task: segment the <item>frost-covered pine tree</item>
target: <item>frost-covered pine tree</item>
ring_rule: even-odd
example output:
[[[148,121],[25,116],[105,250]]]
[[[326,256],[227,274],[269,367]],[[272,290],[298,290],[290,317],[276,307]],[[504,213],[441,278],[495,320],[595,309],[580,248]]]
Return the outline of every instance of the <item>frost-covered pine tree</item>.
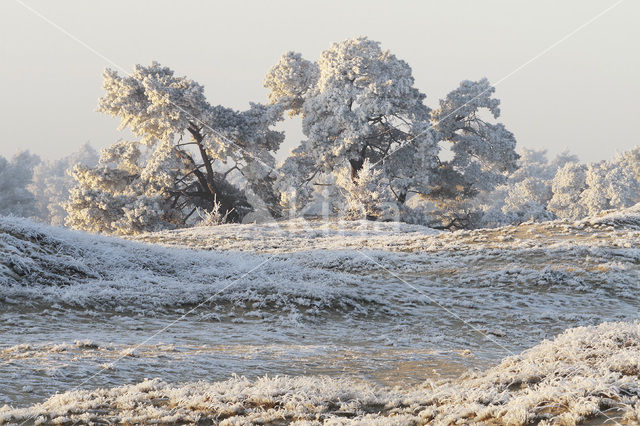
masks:
[[[282,117],[282,108],[278,105],[251,104],[250,109],[240,112],[220,106],[211,106],[205,98],[203,86],[185,77],[175,76],[173,71],[155,62],[149,66],[137,65],[130,76],[121,76],[111,69],[104,72],[104,96],[99,100],[98,111],[120,118],[122,129],[127,128],[140,139],[136,141],[119,142],[102,153],[99,165],[94,168],[78,167],[72,172],[77,184],[66,207],[69,216],[67,222],[71,226],[92,231],[129,233],[190,224],[197,210],[211,211],[221,205],[223,215],[233,221],[239,220],[252,209],[247,200],[248,196],[262,199],[269,208],[278,199],[272,187],[273,152],[277,151],[283,139],[282,133],[271,130],[271,126]],[[237,188],[229,182],[234,174],[244,187]]]
[[[430,187],[431,191],[425,195],[439,206],[437,214],[444,226],[463,227],[476,227],[482,225],[483,212],[478,207],[479,201],[488,199],[491,192],[501,185],[505,184],[509,175],[517,169],[518,155],[515,151],[516,141],[514,136],[502,123],[490,123],[489,119],[496,119],[500,116],[499,100],[493,97],[495,89],[485,78],[478,81],[463,81],[458,88],[449,93],[440,103],[439,108],[433,111],[431,120],[437,132],[437,138],[448,146],[453,155],[451,160],[441,162],[431,179]]]
[[[586,166],[577,163],[569,162],[559,169],[552,182],[552,189],[553,195],[547,206],[548,210],[557,216],[563,218],[578,219],[585,216],[586,211],[581,202],[581,194],[586,188]]]
[[[40,161],[39,157],[26,151],[15,155],[10,161],[0,155],[0,215],[12,215],[26,217],[31,217],[36,215],[37,211],[35,196],[27,189],[32,179],[33,169]]]
[[[441,140],[449,144],[454,157],[445,165],[462,176],[466,191],[473,193],[481,191],[488,192],[506,181],[508,174],[516,170],[518,156],[515,151],[516,141],[512,133],[502,124],[488,122],[488,118],[496,119],[500,116],[499,100],[492,97],[495,90],[485,78],[478,81],[463,81],[458,88],[449,93],[440,103],[440,107],[433,112],[432,120]],[[447,184],[446,178],[442,184]]]
[[[383,189],[380,202],[393,203],[406,214],[405,220],[417,221],[417,216],[405,202],[411,197],[420,196],[446,210],[465,210],[465,221],[470,215],[468,199],[482,191],[489,191],[506,180],[506,175],[516,168],[515,137],[501,124],[493,124],[480,118],[485,110],[495,118],[499,116],[498,100],[491,97],[494,90],[486,79],[475,82],[465,81],[443,101],[434,113],[424,104],[425,95],[415,88],[410,66],[388,51],[382,49],[380,43],[362,37],[335,43],[321,55],[316,63],[303,59],[300,54],[289,52],[269,71],[265,81],[271,103],[302,117],[303,132],[306,137],[285,162],[275,183],[281,191],[283,205],[295,204],[295,209],[309,200],[315,178],[324,174],[336,174],[348,167],[351,180],[355,183],[366,161],[379,181],[376,186]],[[450,144],[455,157],[449,162],[441,161],[438,155],[442,140]],[[350,196],[349,190],[341,192]]]
[[[423,103],[425,95],[415,88],[411,69],[408,64],[380,47],[380,43],[361,37],[336,43],[322,53],[317,63],[310,62],[293,52],[286,53],[267,75],[264,86],[270,90],[269,98],[273,105],[280,105],[292,115],[301,115],[303,130],[306,138],[282,167],[277,183],[282,192],[284,205],[295,199],[302,205],[312,192],[310,188],[315,177],[323,173],[332,173],[347,166],[351,180],[355,181],[366,160],[373,166],[384,170],[377,175],[394,189],[395,196],[399,202],[404,202],[413,185],[425,185],[429,172],[437,163],[438,146],[429,127],[429,110]],[[401,167],[385,166],[385,157],[410,142],[413,146],[397,153],[396,157]],[[415,168],[405,161],[407,157],[421,165]]]

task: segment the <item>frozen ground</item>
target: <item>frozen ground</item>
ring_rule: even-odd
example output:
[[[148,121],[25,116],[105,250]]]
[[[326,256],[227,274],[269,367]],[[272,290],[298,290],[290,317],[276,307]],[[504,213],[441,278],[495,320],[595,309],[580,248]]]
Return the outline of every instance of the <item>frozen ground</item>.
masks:
[[[596,327],[570,329],[552,341],[547,341],[517,356],[508,357],[495,367],[483,373],[469,375],[450,382],[428,382],[417,386],[388,388],[352,379],[323,377],[265,377],[249,380],[244,377],[234,377],[226,381],[214,382],[201,381],[175,386],[154,378],[135,384],[89,391],[81,390],[54,395],[43,403],[16,409],[5,407],[0,409],[0,421],[19,422],[29,419],[59,423],[119,422],[128,423],[152,422],[173,423],[177,422],[204,423],[213,421],[225,424],[241,424],[297,422],[301,424],[343,424],[347,423],[370,424],[478,423],[527,424],[574,424],[589,419],[599,424],[608,422],[633,423],[640,421],[640,323],[606,323]]]
[[[256,421],[258,417],[331,421],[446,423],[455,418],[514,420],[515,424],[548,417],[570,421],[605,411],[611,416],[634,418],[638,412],[639,307],[640,259],[640,207],[576,223],[562,221],[468,232],[438,232],[422,227],[387,223],[298,221],[260,225],[231,225],[147,234],[134,242],[39,226],[25,220],[0,217],[0,407],[0,423],[70,416],[74,419],[190,421],[200,418]],[[554,341],[540,343],[570,328],[599,325],[607,320],[613,323],[567,331]],[[505,358],[536,346],[521,356]]]

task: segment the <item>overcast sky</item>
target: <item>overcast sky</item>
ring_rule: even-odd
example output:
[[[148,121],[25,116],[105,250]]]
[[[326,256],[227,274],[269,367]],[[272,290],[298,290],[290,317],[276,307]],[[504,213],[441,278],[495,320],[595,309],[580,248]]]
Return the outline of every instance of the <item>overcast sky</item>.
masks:
[[[496,96],[502,100],[502,121],[516,136],[520,147],[545,148],[553,155],[567,148],[585,161],[603,160],[640,143],[636,128],[639,115],[640,72],[640,1],[625,0],[593,21],[600,13],[617,4],[617,0],[584,1],[414,1],[243,1],[229,2],[181,1],[93,1],[1,0],[0,5],[0,88],[1,128],[0,155],[9,156],[25,148],[52,160],[72,152],[86,141],[100,149],[127,135],[117,132],[117,120],[94,112],[101,92],[101,73],[110,61],[129,71],[136,63],[147,64],[155,60],[203,84],[210,103],[244,110],[250,101],[266,102],[263,77],[284,51],[294,50],[313,60],[333,42],[361,35],[374,39],[412,66],[417,87],[427,95],[426,103],[432,107],[462,80],[486,77],[497,84]],[[300,140],[299,122],[284,123],[288,136],[286,150]]]

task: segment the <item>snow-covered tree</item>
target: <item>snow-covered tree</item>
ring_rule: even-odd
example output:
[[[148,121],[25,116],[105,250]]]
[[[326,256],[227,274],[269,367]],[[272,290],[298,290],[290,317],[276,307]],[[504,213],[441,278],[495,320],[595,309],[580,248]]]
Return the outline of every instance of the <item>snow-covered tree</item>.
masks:
[[[284,135],[269,128],[283,115],[280,105],[251,104],[250,109],[240,112],[220,106],[211,106],[205,98],[203,86],[185,77],[175,76],[173,71],[154,62],[149,67],[137,65],[130,76],[121,76],[111,69],[104,72],[104,96],[99,100],[98,111],[120,118],[121,129],[126,128],[141,139],[131,142],[119,142],[102,153],[99,165],[95,168],[77,167],[73,173],[78,185],[71,191],[71,199],[66,208],[69,215],[67,223],[74,227],[103,232],[129,233],[188,224],[198,208],[210,212],[219,205],[228,220],[236,221],[252,209],[247,200],[248,195],[263,199],[268,207],[278,199],[272,187],[273,154],[279,147]],[[241,190],[229,183],[232,174],[237,174],[245,186]]]
[[[638,160],[640,156],[640,149],[636,148],[618,155],[612,161],[603,161],[585,165],[577,163],[577,157],[564,152],[560,154],[552,161],[548,162],[544,151],[523,150],[518,164],[519,168],[510,175],[506,184],[499,186],[483,204],[484,215],[483,220],[484,225],[496,226],[509,223],[519,223],[525,220],[541,221],[556,218],[580,219],[590,215],[597,215],[607,210],[625,208],[640,202],[640,188]]]
[[[630,150],[624,152],[618,156],[617,155],[616,161],[620,167],[630,172],[636,181],[640,182],[640,145]]]
[[[492,97],[495,90],[485,78],[478,81],[463,81],[458,88],[449,93],[440,103],[440,107],[434,111],[432,119],[441,139],[449,144],[454,157],[445,165],[461,175],[464,181],[465,190],[474,193],[481,191],[488,192],[506,181],[508,174],[516,170],[518,156],[515,151],[516,139],[501,123],[493,124],[483,119],[483,114],[496,118],[500,116],[499,100]],[[446,179],[443,184],[448,184]]]
[[[271,102],[288,110],[291,115],[302,115],[303,132],[306,137],[282,166],[276,184],[281,191],[283,204],[288,205],[295,200],[297,208],[309,199],[315,178],[324,174],[339,174],[347,166],[351,180],[355,183],[365,163],[369,162],[371,169],[367,174],[368,178],[375,175],[378,180],[377,186],[384,189],[381,202],[393,202],[406,213],[406,201],[416,194],[438,202],[445,209],[460,205],[482,190],[487,191],[506,180],[506,174],[515,169],[515,138],[503,125],[489,123],[480,119],[482,110],[487,110],[495,117],[499,116],[498,101],[491,97],[493,89],[486,80],[464,83],[441,102],[439,110],[434,113],[424,104],[425,95],[415,88],[411,67],[388,51],[382,49],[380,43],[361,37],[336,43],[322,53],[316,64],[306,60],[296,53],[288,52],[269,72],[265,81]],[[444,162],[438,157],[441,140],[450,143],[455,156],[451,162]]]
[[[640,202],[640,149],[636,148],[618,156],[612,163],[607,173],[606,178],[609,184],[608,189],[609,204],[611,208],[619,209],[629,207]]]
[[[596,215],[605,210],[614,209],[619,209],[631,206],[640,201],[640,183],[636,180],[633,168],[625,167],[627,164],[625,157],[619,157],[611,161],[605,161],[588,165],[586,173],[586,189],[580,194],[580,203],[584,208],[588,215]]]
[[[510,174],[506,183],[498,189],[504,188],[504,196],[501,210],[504,215],[502,224],[510,224],[519,223],[530,220],[541,221],[553,219],[555,215],[547,210],[547,205],[552,196],[551,181],[555,175],[559,166],[568,158],[568,154],[563,153],[551,162],[547,160],[546,150],[537,151],[524,148],[520,151],[517,170]]]
[[[620,164],[614,162],[612,167],[607,171],[606,178],[608,184],[607,189],[607,195],[609,203],[609,208],[616,209],[623,209],[634,205],[640,201],[640,182],[636,177],[633,169],[624,167],[624,163]]]
[[[441,143],[447,144],[453,155],[452,160],[439,162],[439,167],[433,170],[428,189],[420,195],[434,202],[437,208],[433,215],[438,218],[444,227],[475,227],[483,225],[482,219],[485,214],[479,206],[491,198],[491,193],[501,186],[506,184],[509,175],[517,169],[518,155],[515,151],[516,141],[512,133],[501,123],[489,123],[489,118],[497,119],[500,115],[499,100],[492,97],[495,90],[485,78],[478,81],[463,81],[458,88],[449,93],[440,103],[439,108],[432,112],[431,121],[437,132],[436,136]]]
[[[547,209],[547,205],[553,195],[552,188],[552,181],[558,170],[569,162],[577,162],[577,157],[565,152],[560,153],[551,161],[547,160],[546,150],[533,150],[524,148],[518,151],[520,157],[517,162],[517,169],[509,175],[505,183],[496,187],[494,191],[482,194],[475,200],[479,209],[483,212],[479,226],[500,226],[508,224],[515,224],[530,220],[541,221],[553,219],[555,215]]]
[[[509,223],[518,223],[531,220],[538,221],[543,221],[553,219],[554,215],[547,210],[547,205],[552,196],[552,190],[549,181],[540,178],[532,177],[528,177],[523,180],[514,184],[509,187],[502,211],[507,215]]]
[[[547,150],[537,150],[525,148],[518,149],[519,158],[517,162],[517,169],[509,175],[508,180],[510,182],[517,183],[529,178],[538,178],[545,181],[553,179],[559,169],[569,162],[577,163],[579,161],[577,156],[573,155],[566,151],[562,152],[550,161],[547,159]]]
[[[569,162],[559,169],[552,182],[552,189],[553,195],[547,206],[548,210],[554,213],[556,216],[564,218],[577,219],[585,216],[586,211],[581,203],[581,194],[586,187],[586,167],[580,164]]]
[[[290,116],[294,116],[302,113],[302,108],[309,91],[315,88],[320,74],[318,65],[301,57],[301,54],[293,52],[288,52],[283,55],[278,63],[269,70],[263,85],[269,90],[269,101],[274,104],[278,103],[288,110]]]
[[[122,141],[102,151],[98,164],[95,168],[78,164],[72,169],[71,174],[78,184],[70,190],[70,198],[65,207],[68,213],[66,222],[73,227],[93,232],[125,234],[162,229],[176,222],[177,209],[173,211],[169,208],[171,200],[164,195],[163,180],[169,181],[178,174],[169,168],[156,179],[153,173],[148,173],[140,166],[142,154],[138,143]]]
[[[585,174],[585,179],[586,187],[580,195],[580,203],[584,208],[586,214],[594,215],[602,211],[610,208],[608,193],[607,168],[606,164],[600,163],[588,164]]]
[[[98,161],[98,154],[87,142],[78,151],[58,160],[40,162],[34,169],[32,181],[28,187],[35,197],[36,201],[37,218],[45,222],[54,225],[63,225],[67,214],[63,206],[68,200],[71,188],[74,184],[74,180],[68,172],[78,163],[91,167],[95,166]]]
[[[0,155],[0,215],[13,215],[17,216],[30,217],[36,215],[36,199],[32,193],[28,190],[28,186],[31,182],[34,168],[40,161],[39,157],[28,152],[24,151],[14,156],[10,161]]]
[[[333,44],[329,49],[323,52],[317,63],[306,61],[299,54],[288,52],[267,74],[265,85],[270,91],[269,98],[272,103],[284,107],[293,115],[301,114],[305,139],[282,168],[282,176],[278,178],[278,184],[283,193],[285,202],[295,197],[288,192],[293,192],[300,203],[312,192],[302,187],[311,185],[317,174],[330,173],[348,166],[351,179],[355,181],[366,160],[380,169],[384,167],[383,160],[389,154],[411,141],[413,147],[398,153],[397,157],[413,156],[428,167],[416,171],[403,161],[403,169],[389,166],[386,171],[393,169],[395,176],[385,172],[380,178],[386,179],[388,185],[395,184],[396,195],[402,203],[410,187],[437,164],[438,146],[429,127],[429,110],[423,103],[425,95],[415,88],[411,69],[408,64],[382,48],[378,42],[362,37]]]

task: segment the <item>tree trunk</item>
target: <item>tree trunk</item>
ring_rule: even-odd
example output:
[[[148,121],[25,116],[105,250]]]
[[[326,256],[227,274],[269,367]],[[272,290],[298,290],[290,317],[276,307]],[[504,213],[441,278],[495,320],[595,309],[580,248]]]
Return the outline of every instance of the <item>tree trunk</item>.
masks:
[[[214,173],[211,160],[206,152],[206,150],[202,143],[204,138],[200,130],[192,122],[188,130],[196,143],[206,170],[206,177],[205,175],[206,187],[202,189],[209,191],[209,202],[210,206],[209,211],[213,209],[216,198],[216,194],[214,180]]]
[[[351,167],[351,178],[354,183],[356,179],[359,172],[362,168],[364,161],[363,159],[355,160],[351,159],[349,160]]]
[[[188,130],[198,148],[205,171],[204,173],[199,170],[193,171],[199,182],[200,194],[190,194],[195,198],[199,198],[200,203],[195,203],[196,205],[200,204],[206,206],[205,209],[212,212],[217,202],[220,206],[221,213],[228,213],[227,220],[231,222],[237,222],[241,220],[244,214],[251,210],[251,207],[242,193],[230,183],[226,181],[225,175],[217,173],[213,170],[213,164],[212,160],[207,153],[203,142],[204,136],[200,129],[192,122],[187,130]]]
[[[399,204],[403,205],[406,201],[407,196],[407,192],[405,191],[401,191],[397,198]]]
[[[351,178],[354,183],[358,175],[364,164],[367,145],[365,145],[360,152],[358,159],[351,159],[349,160],[351,167]]]

